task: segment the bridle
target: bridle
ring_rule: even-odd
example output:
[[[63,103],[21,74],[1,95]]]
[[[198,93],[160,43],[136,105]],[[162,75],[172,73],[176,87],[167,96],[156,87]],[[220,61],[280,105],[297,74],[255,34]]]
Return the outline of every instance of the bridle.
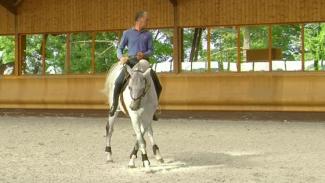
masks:
[[[142,94],[135,98],[132,96],[132,91],[130,88],[130,93],[131,99],[135,101],[140,100],[146,95],[149,90],[150,86],[150,85],[145,77],[145,88],[142,93]],[[139,70],[134,70],[134,72],[137,72],[144,73]]]

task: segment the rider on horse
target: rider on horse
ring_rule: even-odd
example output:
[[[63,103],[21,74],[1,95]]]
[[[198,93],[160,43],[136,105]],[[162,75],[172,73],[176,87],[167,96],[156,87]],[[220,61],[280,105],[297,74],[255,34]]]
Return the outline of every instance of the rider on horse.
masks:
[[[148,60],[153,53],[153,41],[152,34],[148,31],[144,29],[146,27],[148,20],[148,13],[143,11],[136,13],[135,20],[135,25],[134,27],[123,32],[123,35],[118,48],[117,52],[117,56],[119,60],[122,64],[128,64],[131,68],[135,66],[138,62],[138,61],[143,59]],[[117,109],[119,96],[122,90],[128,76],[125,67],[124,68],[118,77],[115,82],[114,94],[114,98],[113,103],[110,110],[110,116],[113,116]],[[157,94],[158,100],[160,95],[162,88],[158,78],[155,72],[151,69],[151,74],[155,87]],[[126,46],[128,49],[128,57],[124,57],[123,53]],[[154,115],[153,119],[158,120],[157,116]]]

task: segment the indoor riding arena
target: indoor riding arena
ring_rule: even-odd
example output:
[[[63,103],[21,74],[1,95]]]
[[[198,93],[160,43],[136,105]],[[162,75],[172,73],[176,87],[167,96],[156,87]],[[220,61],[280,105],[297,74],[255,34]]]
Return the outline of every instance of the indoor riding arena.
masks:
[[[325,183],[325,0],[90,0],[0,0],[0,183],[129,183],[138,182],[171,183],[175,182],[194,183]],[[159,83],[163,86],[160,94]]]

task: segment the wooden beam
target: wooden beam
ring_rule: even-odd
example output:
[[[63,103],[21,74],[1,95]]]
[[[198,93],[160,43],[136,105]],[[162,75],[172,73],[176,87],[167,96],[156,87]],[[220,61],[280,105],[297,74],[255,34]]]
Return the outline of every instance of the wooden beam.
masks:
[[[92,41],[91,56],[91,69],[92,67],[91,71],[93,75],[94,74],[96,73],[96,63],[95,61],[96,57],[95,59],[96,44],[96,32],[93,32],[92,35]]]
[[[20,44],[20,39],[18,34],[16,34],[15,37],[15,59],[14,74],[16,76],[21,75],[18,73],[22,73],[19,71],[21,71],[21,67],[20,60],[21,62],[19,50],[20,49],[19,42]]]
[[[182,35],[183,34],[182,30],[179,26],[179,13],[176,4],[172,4],[175,6],[173,7],[174,11],[174,23],[173,30],[174,28],[173,41],[173,61],[174,73],[180,73],[182,68],[181,67],[181,63],[183,58],[182,53],[183,47],[182,49],[183,44]],[[172,3],[175,2],[171,0]],[[176,2],[177,2],[176,0],[174,1]]]
[[[11,4],[8,0],[0,0],[0,5],[1,5],[13,14],[17,14],[17,10],[15,6],[13,5],[15,4]]]
[[[24,0],[16,0],[16,2],[14,4],[15,7],[19,6],[22,2]]]
[[[71,33],[67,33],[66,40],[66,53],[65,68],[65,74],[69,74],[70,72],[70,67],[71,63],[70,65],[71,59]]]
[[[26,62],[25,64],[26,55],[26,51],[25,53],[26,47],[26,35],[19,35],[19,41],[18,52],[19,50],[18,57],[18,65],[17,72],[18,70],[18,75],[22,75],[25,74],[25,70]]]
[[[41,46],[42,50],[41,48],[42,60],[42,75],[46,75],[46,46],[47,42],[48,34],[43,34],[42,44]]]
[[[208,68],[208,72],[211,72],[211,29],[209,26],[207,29],[208,33],[207,34],[207,40],[208,38],[207,43],[207,52]]]
[[[15,76],[17,76],[21,75],[21,59],[20,55],[21,57],[20,50],[21,46],[20,43],[21,43],[19,34],[18,33],[18,17],[19,16],[15,15],[15,61],[14,72]]]
[[[177,0],[169,0],[173,5],[174,7],[177,6]]]
[[[237,33],[237,72],[241,72],[241,48],[242,50],[241,45],[241,40],[240,27],[238,26],[236,27]]]
[[[302,67],[302,71],[305,71],[305,24],[302,24],[301,27],[301,55]]]
[[[273,46],[272,39],[273,41],[272,36],[272,27],[273,26],[269,25],[268,30],[268,57],[269,67],[269,71],[271,71],[274,69],[272,68],[273,64],[271,63],[273,63],[272,48]]]

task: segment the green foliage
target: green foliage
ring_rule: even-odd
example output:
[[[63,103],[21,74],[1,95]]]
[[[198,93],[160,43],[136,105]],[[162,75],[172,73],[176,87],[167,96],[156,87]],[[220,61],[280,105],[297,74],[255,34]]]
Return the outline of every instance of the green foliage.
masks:
[[[5,64],[6,64],[14,62],[15,58],[15,52],[14,54],[15,46],[15,37],[13,36],[0,36],[0,65]]]
[[[274,25],[276,26],[272,26],[272,47],[275,48],[281,48],[283,55],[283,59],[289,61],[294,61],[301,60],[301,26],[299,25]]]
[[[61,34],[63,35],[48,35],[46,45],[46,73],[49,74],[63,74],[64,70],[65,63],[66,57],[66,34]]]
[[[41,61],[42,57],[41,50],[42,40],[43,36],[41,35],[27,35],[26,38],[26,43],[25,56],[23,73],[26,74],[41,74],[42,72],[42,67]]]
[[[245,27],[248,29],[250,37],[250,49],[263,49],[268,48],[268,27],[266,26],[251,26],[249,27]],[[241,38],[245,37],[244,36],[242,31],[241,34]]]
[[[214,61],[227,61],[236,62],[237,60],[237,34],[236,29],[232,28],[215,28],[217,29],[212,29],[211,34],[211,60]]]
[[[184,57],[184,61],[189,61],[191,51],[194,37],[194,34],[195,28],[184,28],[183,31],[183,45],[184,53],[183,51]],[[206,47],[207,43],[207,31],[204,29],[202,33],[202,35],[199,46],[198,51],[198,60],[202,61],[207,60],[207,51]]]
[[[96,72],[99,73],[103,73],[108,71],[113,64],[117,62],[117,49],[116,49],[118,45],[118,37],[116,33],[110,32],[105,32],[101,33],[96,34],[96,49],[95,53],[96,65]]]
[[[172,40],[173,38],[173,30],[171,29],[159,29],[155,30],[152,30],[154,45],[154,54],[150,60],[153,63],[159,63],[169,61],[171,61],[173,57],[172,58],[173,50]]]
[[[223,72],[224,68],[224,62],[237,62],[237,32],[235,28],[216,28],[211,30],[211,61],[217,61],[218,63],[218,70]],[[228,69],[230,69],[229,66]]]
[[[301,60],[301,25],[272,25],[272,47],[279,48],[283,51],[283,59],[287,61],[296,61]],[[237,30],[231,27],[211,28],[211,60],[221,63],[226,62],[231,62],[235,63],[237,60]],[[305,60],[314,62],[313,68],[305,68],[308,70],[324,70],[323,61],[325,61],[325,24],[314,23],[305,25]],[[91,73],[91,59],[92,37],[90,33],[75,33],[71,35],[71,58],[70,71],[73,73]],[[96,35],[95,57],[96,73],[105,73],[117,60],[116,55],[116,51],[119,40],[117,33],[111,32],[103,32]],[[59,35],[48,35],[46,45],[46,73],[51,74],[61,74],[65,72],[66,50],[66,33]],[[154,55],[150,58],[151,63],[171,62],[173,58],[173,29],[157,29],[152,31],[154,42]],[[41,49],[43,35],[26,35],[26,42],[25,57],[23,67],[23,74],[42,74],[41,53]],[[241,45],[243,48],[244,37],[249,40],[249,49],[263,49],[268,48],[268,26],[250,26],[246,27],[242,27],[240,32],[241,38]],[[3,64],[13,63],[15,59],[15,43],[14,36],[0,36],[0,66]],[[193,42],[195,28],[184,28],[183,35],[184,61],[189,60]],[[202,36],[199,44],[197,61],[203,61],[207,60],[207,30],[203,29]],[[248,31],[248,39],[247,36],[244,31]],[[222,71],[223,66],[219,65]]]
[[[312,60],[314,61],[314,67],[312,68],[305,68],[308,70],[323,70],[325,69],[323,63],[325,59],[325,24],[307,24],[305,27],[305,61]],[[321,62],[321,67],[319,64],[320,60]]]
[[[71,34],[71,60],[70,71],[73,73],[91,73],[91,57],[92,39],[91,34],[87,33],[74,33],[76,34]]]

